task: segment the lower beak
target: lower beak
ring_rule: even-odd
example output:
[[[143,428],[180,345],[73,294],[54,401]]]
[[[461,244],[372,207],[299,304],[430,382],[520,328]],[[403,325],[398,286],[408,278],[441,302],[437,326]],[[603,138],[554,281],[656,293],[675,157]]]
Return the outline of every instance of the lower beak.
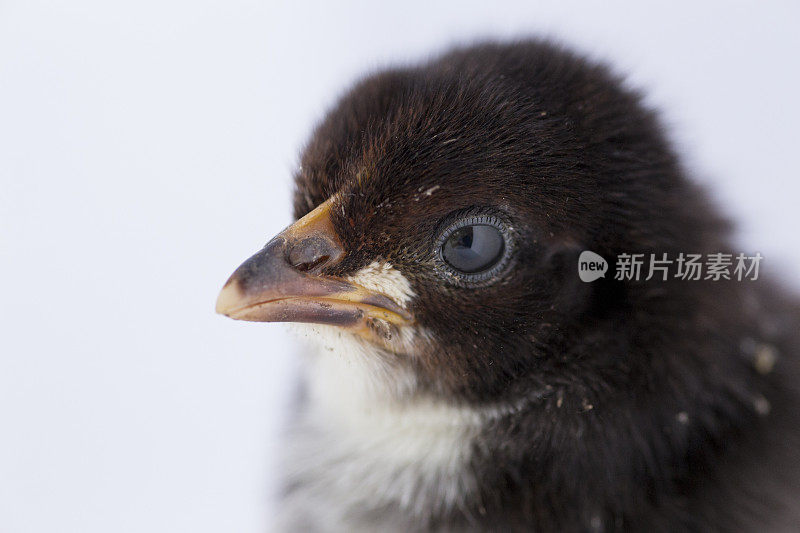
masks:
[[[361,329],[372,319],[379,319],[395,325],[410,324],[411,318],[408,312],[387,296],[340,278],[315,274],[291,264],[290,251],[295,244],[306,239],[325,240],[332,246],[337,245],[338,239],[333,233],[324,204],[274,238],[259,252],[243,263],[231,276],[220,293],[216,305],[216,312],[238,320],[265,322],[300,322],[335,325],[346,328]]]

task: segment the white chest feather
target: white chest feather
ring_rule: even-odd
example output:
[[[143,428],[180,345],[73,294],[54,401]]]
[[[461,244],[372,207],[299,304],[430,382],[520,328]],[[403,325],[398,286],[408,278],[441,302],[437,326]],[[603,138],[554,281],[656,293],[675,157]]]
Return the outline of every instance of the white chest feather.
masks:
[[[310,339],[321,341],[322,347],[309,363],[309,405],[292,437],[287,480],[298,488],[286,499],[284,512],[288,514],[311,513],[317,515],[309,526],[324,531],[339,531],[335,524],[344,525],[354,513],[394,507],[407,517],[421,518],[458,506],[464,495],[474,489],[475,481],[466,466],[470,458],[473,440],[480,430],[484,417],[468,408],[448,405],[443,402],[415,396],[415,378],[380,355],[367,342],[328,326],[301,326]]]

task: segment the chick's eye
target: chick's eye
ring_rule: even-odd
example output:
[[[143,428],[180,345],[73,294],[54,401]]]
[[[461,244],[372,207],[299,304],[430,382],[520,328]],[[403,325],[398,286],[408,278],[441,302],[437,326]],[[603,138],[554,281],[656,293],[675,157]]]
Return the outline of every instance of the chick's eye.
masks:
[[[442,251],[443,259],[452,267],[464,273],[476,273],[489,269],[498,263],[502,258],[505,246],[503,235],[494,226],[478,224],[461,227],[455,230],[444,243]]]
[[[510,235],[506,226],[498,217],[487,215],[479,215],[461,218],[450,224],[438,237],[436,255],[439,268],[450,280],[462,285],[469,285],[493,279],[507,263],[511,248]]]

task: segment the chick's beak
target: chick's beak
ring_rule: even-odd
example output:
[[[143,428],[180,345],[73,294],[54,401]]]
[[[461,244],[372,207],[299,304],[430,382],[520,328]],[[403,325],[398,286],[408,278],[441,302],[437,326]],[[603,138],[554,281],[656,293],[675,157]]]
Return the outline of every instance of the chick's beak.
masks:
[[[387,296],[367,289],[347,280],[317,273],[324,267],[336,264],[344,257],[344,249],[330,221],[330,199],[272,239],[264,248],[246,261],[232,274],[219,294],[216,305],[216,312],[238,320],[266,322],[302,322],[334,325],[357,330],[363,328],[371,319],[380,319],[396,325],[403,325],[412,321],[408,312]]]

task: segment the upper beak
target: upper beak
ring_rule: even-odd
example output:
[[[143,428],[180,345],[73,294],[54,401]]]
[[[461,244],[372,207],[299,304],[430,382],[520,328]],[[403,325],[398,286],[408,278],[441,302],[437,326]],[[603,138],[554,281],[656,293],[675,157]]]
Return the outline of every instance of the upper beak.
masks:
[[[219,295],[216,305],[217,312],[238,320],[269,322],[302,322],[334,325],[359,330],[372,319],[379,319],[398,325],[408,324],[412,319],[408,312],[389,297],[341,278],[321,275],[317,271],[340,261],[344,255],[344,250],[330,220],[330,199],[272,239],[264,248],[246,261],[231,275]]]

